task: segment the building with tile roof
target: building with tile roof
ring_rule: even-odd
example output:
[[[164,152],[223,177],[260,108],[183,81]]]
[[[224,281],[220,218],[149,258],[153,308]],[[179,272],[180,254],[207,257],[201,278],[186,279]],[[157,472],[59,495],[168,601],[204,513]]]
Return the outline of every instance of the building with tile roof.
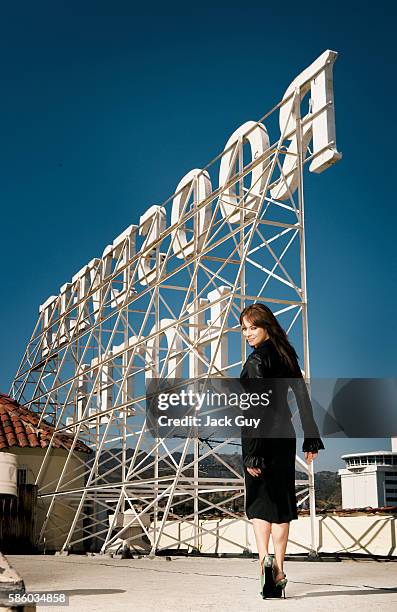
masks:
[[[17,480],[19,485],[37,486],[37,506],[35,510],[35,539],[37,540],[44,522],[55,491],[59,491],[63,494],[54,500],[51,515],[44,530],[46,552],[59,550],[63,543],[75,516],[79,495],[76,491],[81,491],[86,486],[87,478],[94,455],[91,449],[82,440],[76,440],[72,454],[70,450],[75,438],[73,434],[65,432],[54,433],[55,427],[46,420],[39,421],[39,415],[19,403],[7,395],[0,394],[0,463],[4,454],[17,456]],[[77,538],[81,537],[81,544],[75,547],[75,551],[84,550],[83,533],[85,525],[82,518],[77,525]]]
[[[54,426],[48,423],[43,419],[39,426],[39,416],[10,397],[0,393],[0,450],[8,450],[14,447],[27,448],[44,448],[48,447],[54,432]],[[73,443],[74,435],[65,433],[58,433],[53,438],[52,447],[62,449],[69,450]],[[91,453],[91,449],[81,441],[77,440],[74,448],[76,452]]]

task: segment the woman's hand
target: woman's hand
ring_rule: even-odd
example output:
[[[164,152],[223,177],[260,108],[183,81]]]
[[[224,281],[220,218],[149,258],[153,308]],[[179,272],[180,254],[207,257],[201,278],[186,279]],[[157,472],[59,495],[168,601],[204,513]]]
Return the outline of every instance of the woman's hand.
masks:
[[[318,454],[318,452],[305,452],[305,457],[308,465],[311,463]]]
[[[246,468],[248,472],[251,476],[259,476],[261,472],[261,468],[249,467]]]

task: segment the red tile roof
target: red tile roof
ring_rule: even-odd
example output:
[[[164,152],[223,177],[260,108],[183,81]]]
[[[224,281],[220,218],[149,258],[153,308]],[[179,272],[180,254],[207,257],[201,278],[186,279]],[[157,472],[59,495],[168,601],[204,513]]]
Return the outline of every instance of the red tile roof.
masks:
[[[39,416],[27,408],[21,405],[10,397],[0,393],[0,449],[5,449],[13,447],[28,447],[32,448],[39,447],[43,448],[48,447],[55,427],[43,420],[38,427]],[[73,434],[59,433],[54,436],[52,447],[57,448],[70,449],[74,438]],[[92,451],[88,446],[78,439],[73,449],[80,452],[91,453]]]

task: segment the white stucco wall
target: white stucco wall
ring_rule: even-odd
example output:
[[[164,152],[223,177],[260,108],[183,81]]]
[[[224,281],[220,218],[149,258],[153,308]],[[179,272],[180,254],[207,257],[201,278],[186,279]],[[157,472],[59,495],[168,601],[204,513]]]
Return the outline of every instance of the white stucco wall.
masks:
[[[382,502],[378,498],[378,488],[376,467],[363,468],[360,472],[347,469],[340,469],[338,472],[341,477],[342,501],[342,507],[347,509],[350,508],[360,508],[370,506],[376,508],[381,506]]]
[[[60,550],[75,514],[77,503],[67,496],[62,496],[55,502],[44,534],[46,541],[46,550]],[[61,449],[52,449],[44,472],[39,485],[40,494],[54,492],[67,457],[67,452]],[[11,447],[6,451],[16,455],[18,460],[18,467],[26,466],[28,470],[27,483],[35,484],[46,450],[42,448],[18,447]],[[85,460],[90,456],[77,451],[70,459],[65,476],[65,483],[61,490],[84,487],[83,468],[79,459]],[[36,538],[39,534],[45,518],[51,499],[39,497],[38,501],[37,516],[35,528]],[[82,521],[78,523],[77,539],[81,536]],[[78,550],[82,547],[77,545],[74,549]]]
[[[315,519],[315,536],[318,543],[318,552],[329,553],[353,553],[397,556],[397,530],[395,516],[386,514],[372,514],[358,513],[357,515],[345,516],[336,514],[318,515]],[[243,519],[215,519],[201,521],[201,525],[210,532],[202,537],[200,543],[200,552],[205,553],[242,553],[245,548],[253,552],[257,552],[252,523]],[[291,521],[287,550],[287,554],[309,553],[310,547],[311,529],[309,516],[302,516],[295,520]],[[193,546],[193,525],[186,523],[178,525],[170,521],[166,525],[160,544],[161,547],[177,548],[174,538],[180,535],[182,539],[190,537],[189,544]],[[272,543],[270,539],[270,552],[273,552]],[[182,549],[186,548],[188,544],[181,544]]]

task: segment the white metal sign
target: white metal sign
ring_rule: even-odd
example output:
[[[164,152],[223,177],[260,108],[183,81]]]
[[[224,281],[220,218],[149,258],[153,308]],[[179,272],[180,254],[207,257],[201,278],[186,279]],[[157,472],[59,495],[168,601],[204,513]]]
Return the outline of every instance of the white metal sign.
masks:
[[[341,158],[336,146],[333,88],[333,66],[338,53],[327,50],[293,80],[274,109],[258,121],[247,121],[230,135],[222,152],[205,169],[193,169],[178,182],[174,193],[161,205],[150,205],[137,224],[133,224],[69,280],[39,307],[39,318],[13,383],[11,395],[55,424],[54,436],[70,432],[94,451],[92,462],[83,462],[82,472],[73,468],[74,443],[56,479],[49,483],[44,480],[52,449],[48,446],[37,479],[43,500],[48,506],[40,536],[47,540],[52,513],[67,505],[73,510],[73,521],[66,518],[55,548],[80,547],[90,538],[103,551],[108,550],[124,533],[115,536],[112,530],[121,516],[132,510],[130,525],[138,524],[149,537],[154,551],[161,548],[172,504],[174,521],[178,519],[177,500],[184,494],[192,504],[191,516],[195,526],[192,546],[200,549],[202,505],[230,513],[227,499],[243,497],[243,481],[230,464],[231,477],[221,485],[217,477],[210,486],[200,480],[199,466],[209,455],[227,465],[219,453],[225,442],[212,448],[197,439],[189,456],[189,439],[176,449],[167,440],[149,440],[145,433],[143,392],[145,381],[154,376],[183,377],[232,376],[238,372],[246,350],[238,322],[239,311],[252,300],[269,303],[285,328],[303,350],[305,375],[309,375],[307,306],[304,237],[304,167],[319,174]],[[226,498],[220,505],[210,501],[202,491],[221,488]],[[154,512],[153,526],[145,528],[143,518]],[[301,117],[301,103],[309,98],[309,112]],[[84,520],[91,520],[89,535],[83,535]],[[160,525],[157,515],[160,509],[163,514]],[[160,470],[171,478],[162,480]],[[110,509],[114,522],[107,522]]]

